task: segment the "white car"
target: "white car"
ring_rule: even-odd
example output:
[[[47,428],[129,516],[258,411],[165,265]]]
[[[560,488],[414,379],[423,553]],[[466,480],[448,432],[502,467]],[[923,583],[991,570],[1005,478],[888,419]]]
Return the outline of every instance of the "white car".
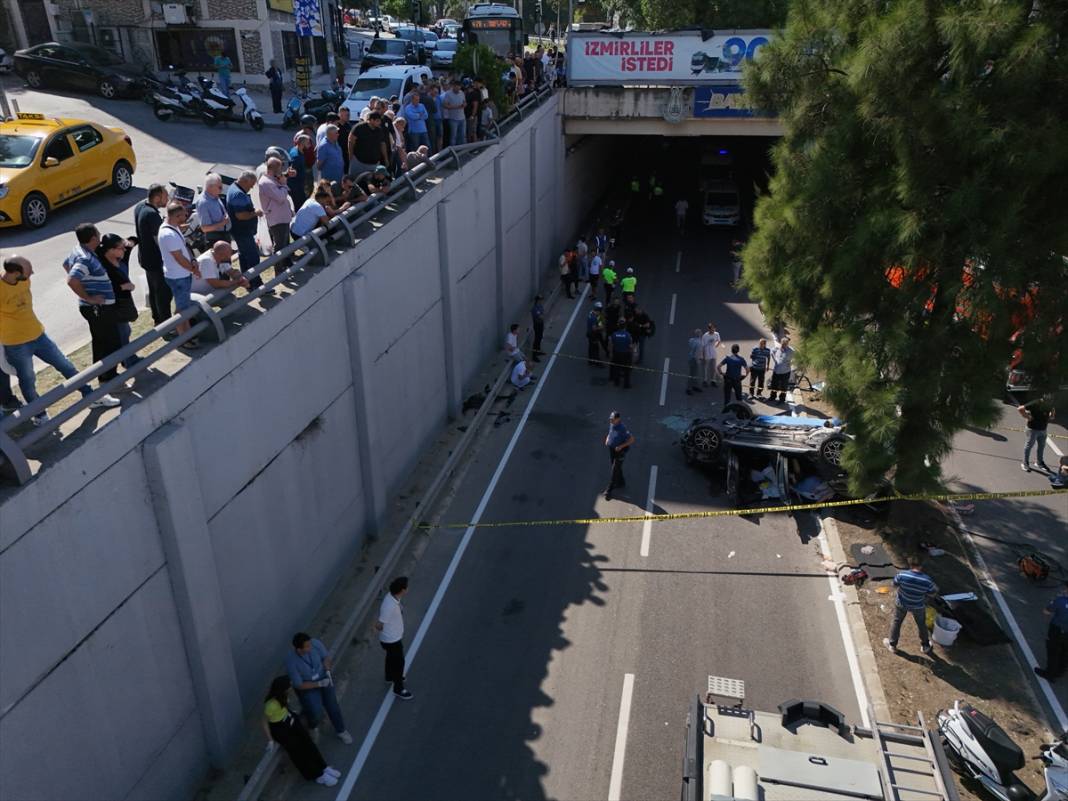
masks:
[[[729,180],[708,181],[705,187],[703,214],[703,223],[707,226],[738,226],[741,221],[741,208],[739,192],[735,183]]]
[[[439,39],[430,55],[430,63],[432,68],[446,68],[452,66],[459,44],[457,40],[453,39]]]
[[[376,67],[364,72],[357,78],[348,96],[341,105],[349,108],[352,118],[356,119],[372,97],[387,98],[394,96],[402,99],[413,88],[418,87],[432,79],[430,67],[415,65],[392,66]]]

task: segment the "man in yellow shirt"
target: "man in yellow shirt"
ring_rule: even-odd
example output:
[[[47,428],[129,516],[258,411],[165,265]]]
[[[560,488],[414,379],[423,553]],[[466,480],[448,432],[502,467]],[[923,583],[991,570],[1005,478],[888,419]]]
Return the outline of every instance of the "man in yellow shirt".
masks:
[[[29,405],[38,397],[33,366],[34,356],[57,369],[66,378],[71,378],[79,372],[58,347],[45,333],[42,325],[33,311],[30,278],[33,272],[32,264],[25,258],[16,255],[5,258],[0,276],[0,345],[3,345],[5,358],[15,370],[25,403]],[[105,395],[93,403],[93,407],[118,405],[120,401],[109,395]],[[36,426],[50,419],[44,410],[32,418]],[[83,396],[91,394],[91,387],[80,387]]]

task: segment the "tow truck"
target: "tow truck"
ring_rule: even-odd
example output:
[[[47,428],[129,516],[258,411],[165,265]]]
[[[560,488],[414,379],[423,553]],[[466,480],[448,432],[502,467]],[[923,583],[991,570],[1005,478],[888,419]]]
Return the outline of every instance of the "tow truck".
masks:
[[[790,699],[779,705],[776,712],[757,711],[745,706],[745,682],[740,680],[709,675],[706,694],[693,697],[687,716],[681,792],[681,801],[843,801],[847,799],[869,799],[873,801],[960,801],[938,733],[929,728],[921,712],[913,725],[878,722],[869,706],[870,726],[849,725],[843,714],[828,704],[810,700]]]

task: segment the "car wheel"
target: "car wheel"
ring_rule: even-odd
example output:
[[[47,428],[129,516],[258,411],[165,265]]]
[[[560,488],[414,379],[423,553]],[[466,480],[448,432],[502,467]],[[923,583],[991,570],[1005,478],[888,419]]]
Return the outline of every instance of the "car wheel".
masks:
[[[117,93],[117,88],[115,84],[111,79],[105,78],[98,83],[98,91],[101,96],[107,99],[112,99],[116,97]]]
[[[704,426],[694,429],[691,433],[691,437],[692,449],[699,458],[709,459],[717,454],[722,445],[722,438],[720,434],[716,429],[709,426]]]
[[[753,418],[753,411],[747,404],[736,402],[732,402],[723,407],[723,413],[733,413],[736,418],[740,420],[749,420]]]
[[[833,434],[819,444],[819,457],[823,462],[836,468],[841,466],[842,459],[844,448],[849,438],[841,434]]]
[[[32,192],[23,201],[21,211],[22,222],[24,226],[35,229],[43,227],[47,221],[50,209],[47,199],[40,192]]]
[[[40,88],[43,84],[42,76],[37,70],[28,70],[25,75],[25,80],[28,86],[35,89]]]
[[[133,171],[131,165],[124,160],[121,160],[114,165],[112,175],[112,185],[113,191],[117,194],[122,194],[130,190],[133,185]]]

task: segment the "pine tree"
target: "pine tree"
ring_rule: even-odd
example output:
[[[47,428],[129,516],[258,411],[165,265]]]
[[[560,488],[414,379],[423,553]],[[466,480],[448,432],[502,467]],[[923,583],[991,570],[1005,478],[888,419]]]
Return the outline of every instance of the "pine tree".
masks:
[[[793,0],[784,31],[746,72],[746,88],[756,107],[777,111],[786,133],[773,150],[774,176],[755,210],[756,230],[744,253],[746,281],[770,318],[786,320],[801,332],[803,361],[827,377],[827,397],[843,414],[855,439],[845,456],[855,491],[868,490],[888,475],[900,491],[921,491],[941,485],[940,463],[962,427],[990,425],[997,417],[1015,332],[1022,327],[1025,361],[1040,388],[1049,391],[1068,379],[1068,348],[1063,347],[1068,299],[1068,155],[1068,0]]]

